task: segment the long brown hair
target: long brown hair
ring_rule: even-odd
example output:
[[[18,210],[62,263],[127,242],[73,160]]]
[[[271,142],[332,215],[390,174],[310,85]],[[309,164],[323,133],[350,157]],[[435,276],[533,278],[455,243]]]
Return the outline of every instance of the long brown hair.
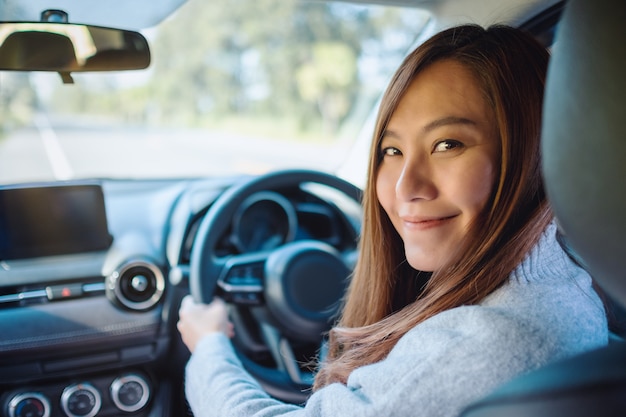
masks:
[[[463,305],[476,304],[504,283],[509,275],[535,244],[552,218],[545,196],[540,170],[539,143],[543,92],[549,53],[527,33],[500,24],[486,29],[476,25],[463,25],[440,32],[424,43],[408,56],[394,75],[382,99],[371,148],[367,183],[364,194],[364,215],[358,262],[352,277],[339,323],[330,333],[328,354],[316,377],[314,388],[319,388],[333,382],[345,383],[354,368],[383,360],[399,339],[413,327],[442,311]],[[427,66],[442,59],[455,60],[468,68],[473,74],[494,112],[500,141],[499,169],[490,200],[470,228],[459,254],[445,266],[424,278],[425,273],[412,269],[406,261],[403,243],[377,199],[376,178],[380,162],[379,141],[396,106],[414,77]]]

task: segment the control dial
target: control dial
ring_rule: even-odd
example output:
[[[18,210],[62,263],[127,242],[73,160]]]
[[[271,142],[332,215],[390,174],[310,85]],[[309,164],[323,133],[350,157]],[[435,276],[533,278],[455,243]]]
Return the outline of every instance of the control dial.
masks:
[[[24,393],[15,395],[10,401],[8,407],[9,417],[50,417],[50,403],[46,397],[39,393]]]
[[[101,396],[98,390],[90,384],[86,383],[82,383],[80,384],[76,384],[66,387],[61,397],[61,405],[65,413],[70,417],[92,417],[96,415],[100,409],[101,405]]]
[[[112,383],[110,388],[112,400],[118,409],[127,412],[133,412],[142,408],[148,403],[150,396],[150,389],[145,379],[137,374],[129,374],[116,378]]]

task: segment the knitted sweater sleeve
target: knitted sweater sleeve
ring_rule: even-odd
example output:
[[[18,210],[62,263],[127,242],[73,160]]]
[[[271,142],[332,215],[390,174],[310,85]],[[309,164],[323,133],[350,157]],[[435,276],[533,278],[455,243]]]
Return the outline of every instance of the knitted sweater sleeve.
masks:
[[[455,408],[452,404],[464,403],[469,396],[467,391],[476,392],[476,384],[484,385],[484,383],[459,376],[460,369],[467,373],[485,376],[485,372],[496,366],[512,366],[502,357],[498,362],[490,353],[501,355],[489,342],[480,348],[453,328],[444,327],[426,332],[420,327],[404,337],[385,361],[357,369],[350,377],[347,385],[333,384],[321,389],[311,396],[304,407],[285,404],[269,397],[242,367],[227,338],[219,333],[204,338],[198,345],[186,369],[186,392],[188,401],[196,417],[242,417],[246,416],[262,417],[279,416],[300,417],[399,416],[404,415],[427,416],[448,415],[443,409]],[[422,339],[430,341],[423,344]]]
[[[519,374],[540,367],[552,359],[570,355],[562,349],[585,350],[602,344],[606,337],[599,329],[596,335],[594,328],[602,329],[603,319],[599,313],[589,327],[588,341],[563,340],[562,333],[557,332],[554,338],[546,330],[545,316],[539,321],[523,319],[506,309],[467,305],[440,314],[416,327],[401,339],[386,359],[378,363],[359,368],[352,373],[346,385],[332,384],[319,390],[311,396],[304,407],[286,404],[269,397],[242,367],[226,337],[220,334],[209,335],[199,343],[187,367],[187,398],[196,417],[262,417],[279,416],[298,417],[403,416],[448,417],[455,416],[468,404],[492,391],[495,387]]]

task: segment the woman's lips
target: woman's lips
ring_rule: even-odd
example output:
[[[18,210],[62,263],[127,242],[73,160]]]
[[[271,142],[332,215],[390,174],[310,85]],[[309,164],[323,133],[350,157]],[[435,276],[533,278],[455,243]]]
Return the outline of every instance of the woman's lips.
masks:
[[[451,216],[431,218],[424,218],[402,217],[401,219],[404,224],[406,228],[414,230],[424,230],[433,228],[441,226],[447,223],[451,220],[457,216],[455,215]]]

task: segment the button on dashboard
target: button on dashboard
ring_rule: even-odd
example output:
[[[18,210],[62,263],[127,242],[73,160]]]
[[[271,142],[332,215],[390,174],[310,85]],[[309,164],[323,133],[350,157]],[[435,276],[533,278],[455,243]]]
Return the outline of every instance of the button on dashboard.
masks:
[[[83,285],[79,283],[77,284],[73,284],[50,286],[46,287],[46,295],[50,301],[63,299],[67,299],[79,297],[83,294]]]

